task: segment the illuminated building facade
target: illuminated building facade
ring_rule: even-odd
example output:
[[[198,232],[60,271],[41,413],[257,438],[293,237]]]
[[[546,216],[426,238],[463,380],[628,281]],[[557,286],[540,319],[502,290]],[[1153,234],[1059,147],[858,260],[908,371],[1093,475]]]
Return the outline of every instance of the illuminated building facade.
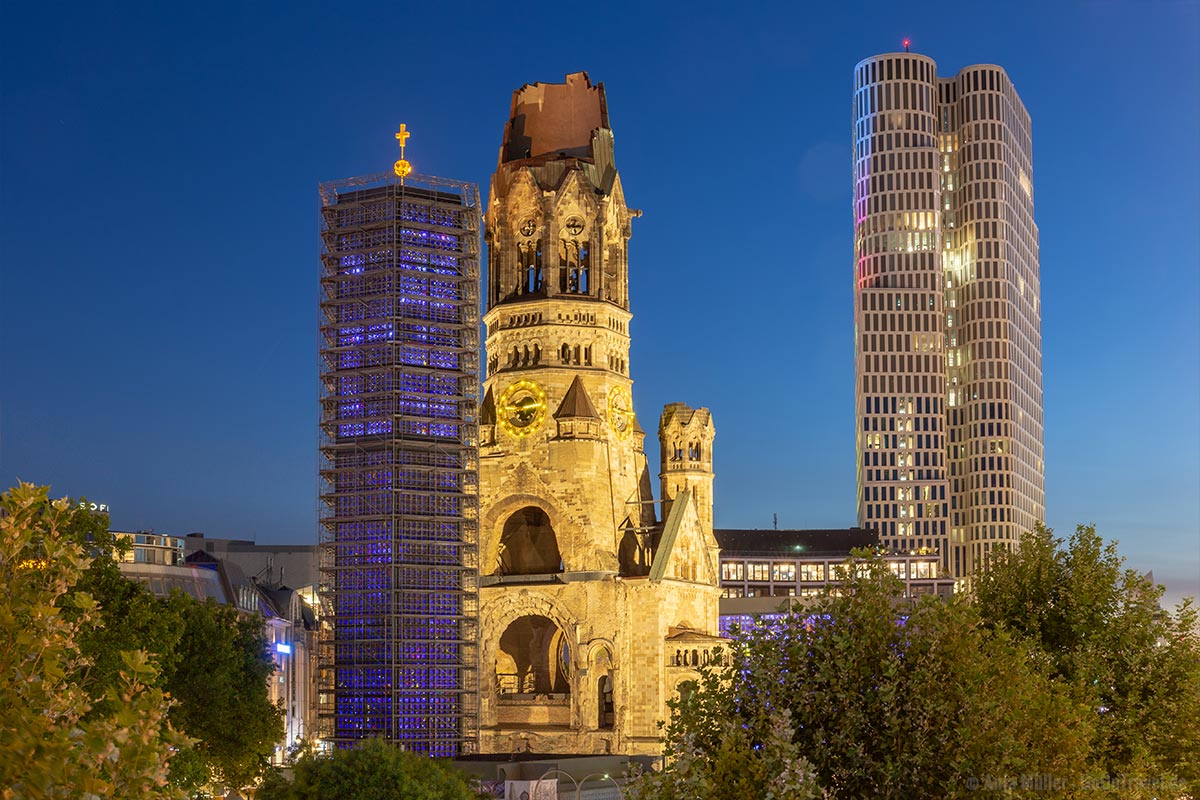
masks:
[[[712,418],[707,409],[671,403],[660,416],[662,519],[657,518],[643,431],[634,414],[630,352],[629,241],[638,211],[628,208],[614,158],[614,140],[603,86],[576,72],[561,83],[531,83],[515,91],[492,183],[485,223],[489,252],[487,303],[487,374],[480,418],[481,572],[481,751],[485,753],[660,754],[660,721],[669,718],[667,703],[696,671],[674,660],[676,649],[708,649],[718,644],[718,547],[712,531]]]
[[[151,531],[124,532],[119,531],[109,531],[114,538],[128,542],[130,546],[126,551],[118,556],[119,561],[152,564],[177,565],[183,561],[184,555],[183,539],[179,537],[155,533]]]
[[[480,204],[476,185],[413,174],[403,159],[394,172],[322,185],[320,336],[321,381],[320,476],[321,643],[319,649],[321,738],[340,747],[374,736],[435,757],[474,752],[477,739],[477,554],[478,506],[477,449]]]
[[[1045,514],[1038,236],[1033,214],[1030,118],[1004,69],[991,65],[971,66],[948,78],[939,78],[935,62],[925,56],[904,52],[873,56],[855,67],[854,126],[855,318],[858,517],[860,526],[879,530],[884,545],[895,550],[937,551],[947,573],[963,579],[995,549],[1008,549]]]
[[[720,603],[721,631],[726,634],[734,623],[745,629],[752,625],[755,617],[773,618],[782,613],[803,609],[806,604],[830,591],[836,592],[843,579],[842,570],[857,548],[877,549],[880,535],[874,530],[852,528],[828,530],[715,530],[720,548],[722,597]],[[902,598],[911,598],[930,595],[949,598],[954,592],[954,580],[943,573],[937,554],[905,553],[884,554],[885,566],[903,583]]]

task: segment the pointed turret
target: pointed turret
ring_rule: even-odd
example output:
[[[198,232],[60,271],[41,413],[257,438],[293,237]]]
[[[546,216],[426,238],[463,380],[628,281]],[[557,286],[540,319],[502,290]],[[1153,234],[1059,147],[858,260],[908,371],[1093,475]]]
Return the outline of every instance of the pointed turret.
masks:
[[[599,439],[601,419],[589,397],[580,376],[576,376],[570,386],[554,415],[558,425],[558,439],[578,438],[588,438]]]
[[[490,445],[495,443],[495,429],[497,422],[497,413],[492,387],[488,387],[481,405],[479,418],[480,440],[480,445]]]
[[[576,376],[570,386],[554,415],[555,419],[578,418],[584,418],[599,419],[600,417],[587,394],[580,376]]]

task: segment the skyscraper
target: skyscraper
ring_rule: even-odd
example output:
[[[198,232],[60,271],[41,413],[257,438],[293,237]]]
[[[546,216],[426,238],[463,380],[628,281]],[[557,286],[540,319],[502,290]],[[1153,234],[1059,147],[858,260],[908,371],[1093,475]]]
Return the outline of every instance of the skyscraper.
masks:
[[[1013,547],[1021,533],[1045,517],[1038,234],[1033,218],[1030,118],[1004,69],[989,65],[970,66],[950,78],[938,78],[936,64],[926,56],[904,52],[872,56],[855,67],[854,126],[855,318],[858,517],[861,526],[878,529],[884,544],[899,550],[932,549],[941,553],[943,566],[958,579],[964,577],[994,549]]]
[[[320,708],[323,739],[344,747],[367,737],[381,737],[417,752],[444,757],[474,751],[477,742],[478,538],[477,444],[480,204],[476,185],[418,175],[401,159],[393,173],[322,184],[320,311],[321,409],[320,445],[321,587],[325,623],[320,650]]]

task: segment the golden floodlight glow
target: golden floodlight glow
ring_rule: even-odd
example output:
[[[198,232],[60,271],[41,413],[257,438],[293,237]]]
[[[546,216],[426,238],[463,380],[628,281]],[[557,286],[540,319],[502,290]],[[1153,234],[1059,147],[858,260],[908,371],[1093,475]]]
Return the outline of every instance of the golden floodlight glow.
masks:
[[[607,399],[607,414],[608,422],[620,440],[627,438],[631,431],[633,426],[634,415],[630,393],[628,389],[622,386],[614,386],[609,392]]]
[[[412,164],[404,159],[405,154],[406,142],[411,134],[407,129],[403,122],[395,136],[399,143],[401,152],[401,158],[394,163],[394,174],[402,179],[412,172]]]
[[[533,380],[519,380],[508,387],[500,398],[497,404],[497,420],[500,427],[511,436],[520,438],[530,435],[541,427],[546,415],[546,392]]]

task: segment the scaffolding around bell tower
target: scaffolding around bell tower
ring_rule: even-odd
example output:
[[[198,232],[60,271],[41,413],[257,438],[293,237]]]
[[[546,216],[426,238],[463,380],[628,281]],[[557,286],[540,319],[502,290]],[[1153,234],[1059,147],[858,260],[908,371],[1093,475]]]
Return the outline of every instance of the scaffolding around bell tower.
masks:
[[[480,270],[480,200],[477,185],[421,175],[386,173],[321,184],[319,516],[322,626],[319,653],[320,740],[342,748],[378,736],[412,751],[443,757],[476,752],[478,739],[478,425]]]

